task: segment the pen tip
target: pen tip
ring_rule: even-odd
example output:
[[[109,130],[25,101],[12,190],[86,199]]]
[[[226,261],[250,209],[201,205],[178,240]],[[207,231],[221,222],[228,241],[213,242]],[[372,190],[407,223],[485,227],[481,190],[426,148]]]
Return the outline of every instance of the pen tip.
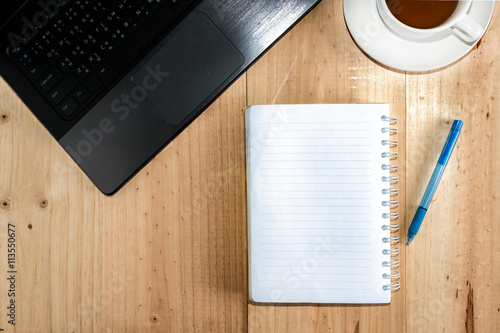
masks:
[[[411,241],[412,243],[413,237],[410,235],[408,235],[406,239],[406,245],[410,245]]]

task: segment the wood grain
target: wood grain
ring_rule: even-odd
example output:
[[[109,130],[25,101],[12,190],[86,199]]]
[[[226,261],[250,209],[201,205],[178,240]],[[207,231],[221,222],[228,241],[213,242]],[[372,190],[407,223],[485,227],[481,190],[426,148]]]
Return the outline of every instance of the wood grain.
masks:
[[[444,70],[420,74],[405,73],[387,69],[370,60],[353,42],[342,18],[342,0],[324,0],[228,90],[201,116],[114,197],[105,197],[96,189],[4,82],[0,80],[0,305],[0,328],[8,332],[423,332],[495,332],[500,326],[500,244],[494,237],[500,233],[500,82],[500,8],[497,4],[491,27],[479,45],[463,59]],[[408,248],[401,244],[401,290],[393,294],[392,304],[379,306],[317,305],[277,306],[249,304],[247,288],[246,217],[244,136],[243,110],[246,105],[276,103],[383,103],[391,104],[391,114],[398,117],[399,187],[400,238],[404,236],[454,118],[464,120],[464,129],[419,235]],[[16,225],[16,327],[7,323],[8,289],[7,264],[8,222]]]
[[[497,113],[500,108],[500,67],[498,63],[500,56],[500,12],[497,4],[492,23],[479,45],[457,64],[438,72],[421,75],[407,75],[407,205],[407,222],[410,222],[454,119],[464,120],[464,126],[456,147],[417,239],[407,249],[407,276],[416,276],[407,280],[407,324],[409,332],[447,331],[454,332],[495,332],[500,326],[500,291],[499,272],[500,246],[495,237],[499,233],[500,211],[500,120]],[[445,312],[453,315],[443,316]]]

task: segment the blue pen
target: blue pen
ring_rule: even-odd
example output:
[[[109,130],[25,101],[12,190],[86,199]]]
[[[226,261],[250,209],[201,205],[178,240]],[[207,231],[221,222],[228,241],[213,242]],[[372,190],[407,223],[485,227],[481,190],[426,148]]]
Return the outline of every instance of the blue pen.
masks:
[[[410,244],[417,233],[422,223],[431,201],[437,188],[458,138],[463,124],[463,122],[459,120],[454,120],[454,121],[446,142],[440,156],[420,204],[416,212],[408,231],[408,234],[406,240],[406,245]]]

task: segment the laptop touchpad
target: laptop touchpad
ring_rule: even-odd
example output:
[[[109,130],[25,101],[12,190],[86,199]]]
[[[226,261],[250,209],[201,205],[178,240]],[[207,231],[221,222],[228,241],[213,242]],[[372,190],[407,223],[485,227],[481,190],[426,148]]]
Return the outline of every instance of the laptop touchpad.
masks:
[[[244,57],[211,21],[203,14],[197,14],[188,22],[140,69],[134,75],[132,80],[136,86],[144,88],[139,90],[147,94],[147,98],[163,116],[167,122],[173,125],[178,125],[206,99],[232,74],[244,63]]]

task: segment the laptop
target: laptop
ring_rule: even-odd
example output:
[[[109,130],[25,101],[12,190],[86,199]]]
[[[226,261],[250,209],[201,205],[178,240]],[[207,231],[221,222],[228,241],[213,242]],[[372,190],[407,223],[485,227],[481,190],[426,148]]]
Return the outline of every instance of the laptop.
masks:
[[[198,116],[267,49],[315,6],[319,0],[37,0],[4,0],[0,18],[0,74],[39,120],[92,181],[104,194],[111,195],[119,189]]]

